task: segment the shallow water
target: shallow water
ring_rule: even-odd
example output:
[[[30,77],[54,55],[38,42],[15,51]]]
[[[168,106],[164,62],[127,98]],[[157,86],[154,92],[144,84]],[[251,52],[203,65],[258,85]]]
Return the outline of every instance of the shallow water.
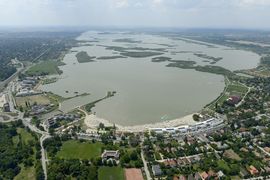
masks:
[[[76,91],[80,93],[90,93],[91,95],[84,97],[80,97],[69,100],[63,103],[61,107],[63,111],[68,111],[75,107],[88,103],[103,97],[110,91],[117,91],[116,95],[97,104],[93,111],[100,117],[121,125],[134,125],[159,122],[178,118],[197,111],[220,95],[224,87],[224,80],[222,76],[213,74],[175,68],[165,67],[168,62],[156,63],[151,62],[152,57],[144,58],[130,58],[107,60],[97,60],[96,62],[84,63],[78,63],[75,56],[77,52],[71,52],[64,57],[65,66],[59,67],[63,70],[62,79],[54,83],[43,86],[44,90],[53,92],[66,97],[73,96]],[[88,32],[81,35],[78,39],[83,40],[99,40],[99,42],[93,42],[93,46],[76,47],[71,50],[83,51],[87,51],[90,56],[107,56],[118,55],[119,53],[98,45],[129,47],[165,48],[168,52],[161,56],[171,57],[175,60],[191,60],[195,61],[199,64],[208,64],[203,59],[193,55],[194,51],[199,51],[208,55],[224,58],[216,64],[232,70],[250,68],[255,67],[260,57],[255,54],[247,51],[234,50],[221,46],[216,46],[213,48],[203,45],[189,43],[179,40],[174,40],[164,37],[142,34],[98,34],[95,32]],[[141,40],[143,43],[112,42],[115,39],[121,38],[131,38],[135,40]],[[188,53],[178,53],[171,56],[171,51],[193,51]],[[165,45],[173,45],[171,48]]]

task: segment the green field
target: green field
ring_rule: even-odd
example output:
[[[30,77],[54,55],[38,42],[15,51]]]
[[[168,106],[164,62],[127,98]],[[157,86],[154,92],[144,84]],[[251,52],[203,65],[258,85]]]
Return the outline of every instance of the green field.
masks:
[[[28,167],[24,167],[24,165],[22,164],[20,164],[21,169],[20,173],[13,179],[18,180],[23,179],[34,180],[36,179],[35,174],[35,168],[34,166]],[[23,128],[17,128],[17,133],[20,134],[22,142],[27,145],[29,142],[30,141],[35,141],[35,138],[28,132]],[[14,144],[18,144],[20,140],[19,137],[20,136],[14,136],[13,139]],[[35,149],[33,149],[34,151],[35,153]],[[34,157],[33,158],[34,160]],[[34,162],[33,163],[34,165]]]
[[[248,88],[241,84],[237,83],[231,83],[233,84],[229,84],[227,90],[227,92],[232,93],[236,93],[245,94],[248,90]]]
[[[32,167],[27,167],[27,168],[22,166],[21,168],[22,168],[20,172],[14,179],[15,180],[20,180],[24,179],[31,180],[35,180],[36,178],[35,173],[35,169],[32,165]]]
[[[21,135],[22,139],[22,141],[26,144],[28,144],[29,141],[34,140],[34,137],[28,132],[24,129],[22,128],[18,128],[17,130],[17,134],[18,133]]]
[[[60,151],[58,152],[56,156],[60,158],[67,159],[89,159],[99,157],[101,154],[102,143],[94,143],[84,142],[82,143],[78,141],[74,140],[70,140],[65,142],[64,142],[62,146]]]
[[[242,97],[245,96],[245,95],[248,91],[248,87],[245,86],[239,83],[235,82],[231,82],[225,79],[225,81],[227,88],[226,86],[226,91],[222,93],[223,94],[219,97],[217,103],[216,101],[212,102],[209,106],[210,109],[214,109],[215,107],[215,102],[220,105],[224,103],[229,97],[234,95],[238,95]]]
[[[44,61],[37,64],[30,68],[26,73],[28,75],[32,76],[47,75],[56,74],[60,74],[63,72],[57,67],[65,64],[63,62],[50,60],[51,61]]]
[[[223,171],[227,172],[231,169],[230,168],[227,163],[223,160],[220,160],[216,163],[218,163],[218,167]]]
[[[124,177],[124,170],[120,167],[101,167],[100,169],[99,167],[98,174],[98,179],[101,180],[122,180],[126,179]]]

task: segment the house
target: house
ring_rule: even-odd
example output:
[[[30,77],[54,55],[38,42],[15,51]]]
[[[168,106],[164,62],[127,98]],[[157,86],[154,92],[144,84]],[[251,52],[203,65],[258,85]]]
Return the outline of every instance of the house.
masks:
[[[218,170],[217,177],[220,179],[225,176],[223,172],[220,170],[219,172]]]
[[[159,165],[153,165],[152,167],[152,171],[154,176],[161,176],[162,175],[162,171]]]
[[[0,92],[0,108],[3,108],[5,103],[7,103],[6,99],[6,95],[5,94],[1,94]]]
[[[194,174],[189,174],[187,179],[190,180],[195,180],[194,176],[192,175]]]
[[[243,168],[240,169],[240,174],[242,178],[245,178],[249,175],[247,171]]]
[[[113,159],[118,160],[120,156],[120,154],[118,150],[116,151],[110,150],[106,150],[102,153],[101,158],[104,160]]]
[[[9,103],[5,103],[3,106],[3,111],[6,112],[10,112],[10,108]]]
[[[208,176],[209,178],[217,176],[216,175],[216,174],[213,170],[209,170],[208,172]]]
[[[48,128],[51,127],[56,124],[56,120],[53,118],[51,118],[46,121],[46,125]]]
[[[168,159],[164,161],[164,164],[165,166],[176,167],[177,163],[175,160],[171,159]]]
[[[200,173],[196,172],[194,176],[194,179],[197,180],[201,180],[202,179],[200,175]]]
[[[180,176],[175,175],[173,178],[173,180],[187,180],[187,179],[184,175],[180,175]]]
[[[232,105],[233,105],[233,106],[237,104],[241,101],[241,97],[239,96],[231,96],[227,99],[226,103],[227,101],[227,104]]]
[[[179,180],[187,180],[187,179],[184,175],[180,175],[179,178]]]
[[[204,171],[205,172],[201,172],[200,175],[203,180],[209,179],[208,178],[208,174]]]
[[[230,147],[225,143],[219,142],[214,143],[217,145],[218,150],[224,150]]]
[[[259,171],[252,165],[250,166],[249,167],[249,171],[251,175],[255,175],[259,173]]]

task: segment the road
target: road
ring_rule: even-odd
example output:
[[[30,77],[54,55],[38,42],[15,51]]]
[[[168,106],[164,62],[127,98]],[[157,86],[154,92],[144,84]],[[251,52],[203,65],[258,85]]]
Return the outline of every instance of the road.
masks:
[[[40,139],[41,153],[42,169],[43,167],[44,176],[45,180],[47,180],[47,164],[48,160],[46,154],[43,144],[43,142],[47,139],[51,137],[50,135],[43,134]]]
[[[146,159],[145,161],[143,150],[141,152],[141,158],[143,162],[144,166],[144,168],[147,180],[152,180],[149,170],[147,164]]]
[[[47,165],[48,159],[46,158],[46,154],[43,144],[43,142],[47,139],[51,137],[48,132],[42,131],[35,126],[36,125],[31,124],[31,120],[30,118],[26,119],[27,118],[22,118],[22,121],[25,126],[26,126],[32,131],[42,135],[40,139],[41,153],[41,161],[44,174],[45,180],[47,180]]]
[[[270,153],[268,152],[263,148],[258,145],[256,145],[261,151],[270,157]]]
[[[22,118],[22,121],[25,126],[26,126],[32,131],[42,135],[40,139],[41,153],[41,161],[44,174],[45,180],[47,180],[47,165],[48,159],[46,158],[46,154],[43,144],[43,142],[47,139],[51,137],[48,132],[42,131],[35,126],[36,125],[31,124],[31,120],[30,118],[26,119],[27,118]]]
[[[35,125],[31,124],[31,119],[29,118],[24,118],[24,113],[21,112],[15,109],[15,101],[12,92],[12,88],[14,84],[14,82],[13,82],[17,77],[20,72],[24,72],[26,71],[33,66],[35,61],[39,60],[41,56],[42,56],[51,49],[49,48],[47,48],[47,49],[40,54],[40,55],[33,59],[33,64],[27,67],[24,66],[24,64],[17,60],[17,62],[21,64],[21,67],[18,68],[16,72],[4,81],[2,82],[0,82],[0,92],[4,90],[6,86],[7,85],[8,85],[6,91],[7,89],[7,94],[8,100],[10,107],[10,111],[14,113],[18,113],[18,115],[16,118],[11,116],[8,117],[11,118],[7,121],[2,121],[5,123],[18,120],[19,119],[21,119],[24,125],[25,126],[29,128],[30,130],[34,132],[42,135],[40,139],[41,153],[42,159],[41,157],[43,171],[44,171],[45,180],[47,179],[47,168],[46,163],[48,160],[47,161],[45,150],[43,146],[43,142],[47,139],[51,137],[48,132],[38,129]]]
[[[10,82],[7,88],[7,95],[10,108],[11,113],[12,112],[16,111],[15,108],[15,102],[14,98],[12,94],[12,89],[14,85],[14,83],[12,82]]]

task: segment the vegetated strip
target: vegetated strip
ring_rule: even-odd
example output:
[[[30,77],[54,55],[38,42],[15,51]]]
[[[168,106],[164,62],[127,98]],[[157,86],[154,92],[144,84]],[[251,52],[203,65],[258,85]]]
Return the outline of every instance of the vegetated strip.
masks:
[[[195,69],[197,71],[203,72],[207,72],[215,74],[222,75],[229,77],[233,76],[235,74],[229,70],[219,66],[207,65],[203,66],[197,65],[199,66],[195,66],[193,65],[197,63],[193,61],[175,61],[173,62],[168,64],[167,67],[176,67],[186,69]]]
[[[96,56],[90,56],[86,53],[88,52],[82,51],[81,51],[77,53],[76,56],[78,62],[81,63],[94,62],[94,60],[92,60],[96,58]]]
[[[29,69],[26,73],[29,76],[40,76],[56,74],[62,74],[62,70],[60,70],[58,66],[62,66],[66,64],[65,63],[61,61],[57,60],[50,60],[48,61],[44,61],[40,62]]]
[[[114,59],[127,58],[124,56],[99,56],[101,57],[97,57],[96,59],[101,60],[109,60]]]

